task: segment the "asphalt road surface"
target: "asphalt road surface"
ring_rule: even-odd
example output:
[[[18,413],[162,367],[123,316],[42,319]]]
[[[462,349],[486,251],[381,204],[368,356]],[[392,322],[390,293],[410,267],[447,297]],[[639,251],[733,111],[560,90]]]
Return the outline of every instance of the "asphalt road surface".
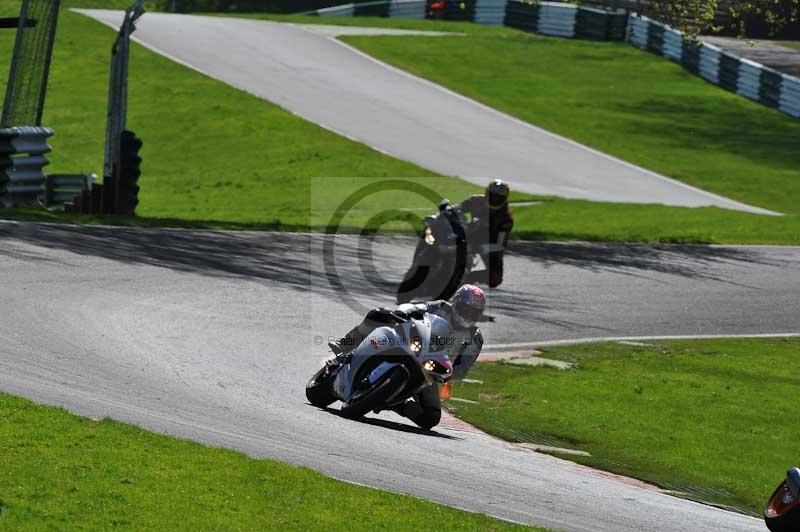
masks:
[[[351,48],[324,31],[316,31],[305,26],[223,17],[207,17],[150,13],[138,22],[134,40],[187,66],[273,102],[309,120],[396,157],[446,175],[458,176],[482,185],[493,175],[509,179],[516,189],[531,193],[603,201],[698,206],[710,205],[761,213],[770,212],[703,191],[613,158],[547,132],[389,66]],[[98,10],[78,10],[115,28],[121,20],[121,12]]]
[[[763,531],[759,520],[693,503],[482,435],[446,427],[423,433],[393,413],[370,417],[366,422],[349,421],[305,403],[304,384],[327,354],[316,337],[340,335],[360,319],[361,306],[392,303],[391,289],[409,263],[415,242],[407,239],[377,239],[369,256],[359,255],[360,244],[352,237],[336,239],[335,265],[343,287],[370,295],[346,306],[328,283],[319,236],[264,233],[226,233],[1,223],[0,238],[0,389],[97,418],[108,416],[150,429],[309,467],[338,478],[415,495],[441,503],[517,521],[572,531]],[[658,247],[619,245],[529,244],[515,246],[507,261],[507,283],[489,294],[489,313],[495,321],[483,324],[488,344],[603,336],[631,336],[647,334],[780,333],[800,330],[800,248]]]

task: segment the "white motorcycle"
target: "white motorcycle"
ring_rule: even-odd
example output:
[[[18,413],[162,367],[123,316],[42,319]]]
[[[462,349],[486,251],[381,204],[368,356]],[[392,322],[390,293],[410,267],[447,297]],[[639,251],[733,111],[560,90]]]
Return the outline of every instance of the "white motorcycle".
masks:
[[[410,316],[400,313],[391,313],[394,323],[376,328],[351,352],[332,359],[310,379],[306,387],[306,396],[311,404],[323,409],[337,400],[343,402],[340,413],[344,418],[357,419],[372,411],[393,410],[408,418],[424,429],[430,429],[440,422],[441,412],[438,384],[448,383],[454,370],[448,354],[451,326],[447,321],[435,315],[421,314]]]

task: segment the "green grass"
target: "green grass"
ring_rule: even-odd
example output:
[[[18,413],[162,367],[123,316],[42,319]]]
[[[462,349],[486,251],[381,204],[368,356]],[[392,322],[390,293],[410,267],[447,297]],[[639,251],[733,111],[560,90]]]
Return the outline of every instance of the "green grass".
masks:
[[[681,491],[687,487],[719,489],[727,494],[705,493],[707,499],[760,512],[766,500],[789,466],[795,465],[800,455],[800,444],[797,439],[797,408],[794,399],[800,390],[797,368],[800,339],[733,340],[648,342],[646,346],[633,346],[611,343],[545,349],[544,357],[578,363],[580,369],[566,370],[524,367],[493,363],[479,363],[469,376],[484,383],[455,385],[453,396],[476,401],[480,404],[448,403],[458,416],[495,435],[509,438],[509,430],[551,435],[592,454],[592,458],[570,458],[582,463],[653,482]]]
[[[800,131],[799,121],[711,85],[669,61],[621,43],[601,43],[550,38],[512,30],[460,23],[365,18],[259,17],[297,22],[461,31],[468,35],[429,39],[417,37],[343,37],[345,41],[378,58],[547,129],[668,176],[744,202],[787,213],[781,220],[712,208],[690,209],[559,200],[519,210],[517,237],[659,242],[753,243],[800,244],[800,238]]]
[[[422,530],[434,523],[444,530],[519,530],[523,527],[414,498],[337,481],[307,469],[288,466],[272,461],[251,459],[239,453],[162,436],[111,420],[95,421],[0,393],[0,454],[3,464],[0,470],[0,529],[5,531],[22,530],[251,530]]]
[[[318,176],[411,177],[417,182],[428,183],[441,194],[454,199],[476,192],[480,188],[452,178],[437,177],[434,173],[383,154],[318,127],[270,103],[192,71],[139,46],[133,46],[128,125],[144,139],[139,215],[145,225],[170,219],[196,225],[228,223],[256,227],[274,226],[308,228],[326,222],[325,213],[312,217],[311,206],[317,196],[328,195],[332,204],[372,179],[324,181],[311,179]],[[102,170],[108,66],[113,31],[89,19],[65,10],[61,13],[44,122],[55,130],[49,172],[65,173]],[[418,198],[394,196],[392,205],[415,207]],[[12,44],[13,32],[0,33],[0,48]],[[8,56],[0,56],[0,72],[7,68]],[[8,13],[10,2],[0,3]]]
[[[439,194],[456,201],[480,189],[453,178],[436,177],[432,172],[384,155],[307,122],[271,104],[185,68],[135,45],[131,65],[129,124],[145,141],[138,220],[73,216],[30,210],[0,213],[5,218],[140,225],[285,230],[319,230],[325,227],[334,208],[350,193],[367,183],[386,176],[416,176],[412,181],[430,186]],[[542,206],[516,208],[516,238],[562,240],[800,244],[800,217],[771,218],[713,208],[693,209],[601,203],[542,198]],[[56,130],[49,173],[101,172],[109,50],[114,32],[98,23],[65,10],[61,16],[44,123]],[[469,35],[442,39],[392,40],[358,40],[359,46],[370,47],[398,43],[401,51],[410,46],[478,47],[508,45],[511,56],[547,44],[551,49],[589,45],[545,39],[504,28],[493,28],[464,23],[378,19],[336,19],[322,22],[459,31]],[[421,207],[415,194],[395,192],[359,205],[347,221],[345,230],[358,230],[373,214],[385,209]],[[647,64],[663,64],[659,58],[624,48]],[[91,0],[90,7],[121,7],[127,2]],[[17,2],[0,0],[0,13],[14,14]],[[367,179],[318,181],[317,176],[363,176]],[[318,17],[269,17],[282,20],[318,23]],[[0,47],[11,46],[14,32],[0,32]],[[498,73],[479,63],[478,79]],[[571,59],[580,63],[596,68],[597,61],[578,56]],[[0,72],[7,70],[8,56],[0,56]],[[782,194],[791,200],[798,180]],[[395,224],[386,230],[407,231],[407,224]],[[766,206],[782,210],[792,201]],[[498,63],[504,75],[512,72],[504,62]],[[71,0],[70,5],[88,5],[82,0]],[[524,200],[534,197],[519,194],[513,199]],[[796,176],[795,168],[786,171],[789,177]],[[513,82],[501,76],[502,85]],[[527,100],[527,91],[516,91]],[[436,53],[438,62],[447,54]]]
[[[800,121],[708,84],[676,64],[623,43],[603,43],[552,38],[509,31],[500,36],[494,28],[485,36],[478,31],[467,38],[347,37],[343,39],[377,57],[442,84],[520,118],[593,147],[696,186],[746,202],[784,212],[800,213],[800,150]]]
[[[800,50],[800,42],[794,41],[775,41],[775,44],[786,47],[794,49]]]

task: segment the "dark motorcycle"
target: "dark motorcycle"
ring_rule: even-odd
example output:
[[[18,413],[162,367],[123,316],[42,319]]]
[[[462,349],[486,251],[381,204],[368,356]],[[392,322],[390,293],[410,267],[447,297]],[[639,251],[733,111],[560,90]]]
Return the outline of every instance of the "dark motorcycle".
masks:
[[[769,530],[773,532],[795,532],[800,531],[800,468],[790,468],[787,474],[787,478],[781,483],[770,498],[764,510],[764,519]]]
[[[478,240],[474,238],[480,220],[474,219],[469,223],[459,208],[444,200],[439,204],[439,213],[425,218],[425,228],[416,248],[412,265],[404,277],[397,291],[397,304],[423,299],[440,299],[449,300],[461,285],[463,280],[469,276],[475,264],[476,252],[471,245]]]

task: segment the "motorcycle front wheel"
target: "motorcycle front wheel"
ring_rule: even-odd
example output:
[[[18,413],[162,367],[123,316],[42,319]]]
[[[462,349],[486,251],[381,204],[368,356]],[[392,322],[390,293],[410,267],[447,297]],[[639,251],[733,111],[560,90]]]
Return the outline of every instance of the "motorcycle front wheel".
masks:
[[[386,405],[387,401],[397,393],[408,382],[409,376],[408,370],[402,366],[396,366],[390,370],[384,377],[369,390],[354,401],[349,402],[343,405],[339,414],[348,419],[357,419],[362,417],[369,412],[373,410],[379,410]]]
[[[323,367],[310,379],[306,386],[306,396],[310,404],[319,408],[324,408],[333,403],[336,399],[333,393],[331,380],[326,374],[327,367]]]
[[[778,487],[770,498],[765,509],[764,514],[765,523],[770,531],[775,532],[797,532],[800,528],[800,502],[793,496],[788,487],[785,481],[778,486]]]
[[[439,394],[439,388],[435,382],[424,388],[415,396],[415,400],[418,404],[421,412],[414,416],[408,418],[422,429],[429,430],[438,425],[441,419],[441,406]]]

